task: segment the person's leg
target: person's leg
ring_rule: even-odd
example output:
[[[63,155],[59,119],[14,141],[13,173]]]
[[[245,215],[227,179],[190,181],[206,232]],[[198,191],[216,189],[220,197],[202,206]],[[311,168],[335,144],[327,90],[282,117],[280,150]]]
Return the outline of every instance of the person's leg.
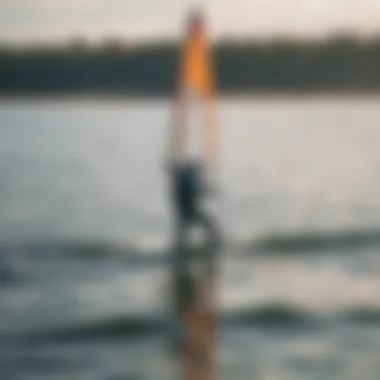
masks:
[[[195,285],[193,277],[189,271],[191,258],[189,253],[190,251],[187,243],[188,231],[193,225],[198,224],[204,231],[206,239],[205,249],[206,253],[202,260],[203,262],[202,267],[205,274],[204,280],[210,284],[203,288],[208,289],[211,293],[215,279],[215,273],[217,269],[217,254],[220,243],[220,238],[219,229],[214,218],[203,210],[200,205],[202,196],[201,185],[201,167],[186,166],[177,170],[174,177],[174,202],[176,216],[174,230],[174,260],[172,281],[174,305],[174,309],[177,315],[185,315],[187,308],[193,303],[193,299],[195,295]],[[181,344],[182,330],[179,324],[175,340],[175,345]],[[208,306],[213,310],[212,300]],[[211,300],[215,297],[211,296],[206,298]]]
[[[208,213],[199,206],[196,211],[195,216],[196,221],[204,231],[205,235],[205,240],[206,248],[213,251],[218,249],[221,244],[221,236],[219,227],[215,217],[209,213]]]
[[[173,231],[174,231],[173,250],[172,277],[172,281],[174,305],[175,312],[178,314],[180,312],[184,290],[183,291],[184,283],[184,275],[186,272],[188,257],[188,249],[187,245],[188,239],[188,232],[190,225],[189,220],[186,215],[186,204],[185,199],[181,190],[181,184],[180,182],[181,178],[177,176],[175,179],[176,182],[174,191],[175,197],[174,196],[175,213]]]
[[[191,277],[188,271],[189,267],[189,260],[188,233],[192,223],[192,204],[193,202],[191,188],[189,187],[187,173],[185,167],[180,167],[174,172],[173,179],[173,202],[175,214],[173,230],[174,231],[173,248],[173,260],[171,273],[173,310],[177,317],[176,320],[175,330],[171,342],[172,348],[178,353],[182,352],[182,345],[185,332],[183,322],[185,313],[191,302],[193,295],[193,286]]]

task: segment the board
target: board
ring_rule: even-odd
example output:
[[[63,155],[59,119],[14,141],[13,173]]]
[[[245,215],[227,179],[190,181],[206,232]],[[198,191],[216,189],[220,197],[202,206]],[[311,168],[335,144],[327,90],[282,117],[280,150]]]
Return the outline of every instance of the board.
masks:
[[[216,379],[216,352],[217,330],[217,306],[216,299],[217,265],[215,252],[210,253],[213,261],[198,258],[189,263],[186,271],[178,277],[176,285],[178,292],[178,316],[182,332],[180,343],[178,347],[182,371],[182,379],[187,380],[209,380]]]

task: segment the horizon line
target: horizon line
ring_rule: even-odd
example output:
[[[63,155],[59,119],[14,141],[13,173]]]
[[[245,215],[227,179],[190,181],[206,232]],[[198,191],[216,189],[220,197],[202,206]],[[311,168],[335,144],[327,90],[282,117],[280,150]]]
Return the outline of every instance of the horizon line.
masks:
[[[27,40],[3,39],[0,38],[0,47],[19,48],[58,47],[65,47],[77,44],[82,44],[90,47],[105,46],[109,44],[115,43],[128,47],[170,43],[177,44],[182,41],[182,36],[165,35],[165,34],[153,36],[135,37],[131,37],[111,33],[95,38],[88,35],[74,33],[65,37],[52,39],[42,39],[36,38]],[[375,41],[380,38],[380,30],[370,33],[360,33],[353,29],[351,30],[348,29],[344,30],[337,30],[333,32],[300,35],[295,33],[276,33],[265,35],[255,33],[242,35],[234,34],[225,34],[217,37],[213,36],[209,37],[211,44],[217,44],[225,42],[237,43],[248,42],[265,42],[269,43],[278,41],[301,42],[321,42],[339,39],[348,39],[359,42]]]

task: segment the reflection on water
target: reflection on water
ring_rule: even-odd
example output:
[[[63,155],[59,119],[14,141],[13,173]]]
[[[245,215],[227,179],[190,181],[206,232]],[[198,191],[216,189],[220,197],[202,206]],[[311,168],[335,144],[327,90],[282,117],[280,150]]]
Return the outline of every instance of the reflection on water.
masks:
[[[0,377],[6,379],[175,379],[177,367],[165,340],[172,326],[168,313],[168,245],[170,234],[170,211],[166,195],[165,170],[162,160],[169,105],[167,101],[57,102],[47,103],[0,103]],[[219,360],[222,379],[378,379],[380,372],[380,258],[378,251],[380,236],[379,175],[380,111],[378,99],[310,99],[231,99],[221,101],[223,128],[223,184],[218,206],[226,241],[221,263],[219,313],[221,325]]]

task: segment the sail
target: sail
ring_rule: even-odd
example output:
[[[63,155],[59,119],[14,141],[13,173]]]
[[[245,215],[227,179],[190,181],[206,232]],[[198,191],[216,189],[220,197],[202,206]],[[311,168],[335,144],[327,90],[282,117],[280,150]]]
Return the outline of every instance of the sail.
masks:
[[[190,88],[196,92],[200,97],[209,97],[213,95],[214,88],[212,64],[210,48],[206,34],[204,31],[200,33],[189,33],[185,40],[182,52],[180,67],[180,84],[182,88]]]

